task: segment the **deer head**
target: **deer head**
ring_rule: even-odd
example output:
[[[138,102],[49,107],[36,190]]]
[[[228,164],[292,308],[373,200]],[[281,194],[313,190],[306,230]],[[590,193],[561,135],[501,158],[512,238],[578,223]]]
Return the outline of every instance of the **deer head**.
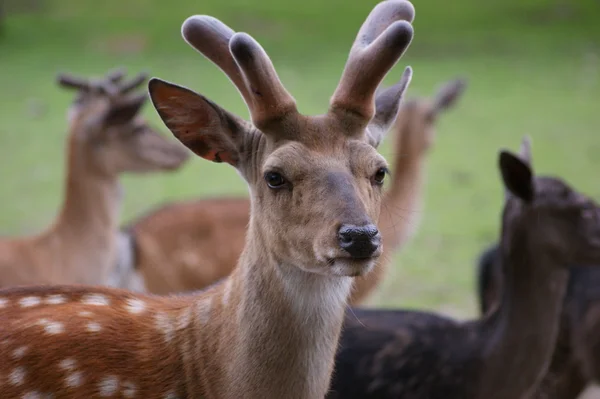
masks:
[[[294,99],[283,86],[271,61],[261,46],[248,34],[235,32],[218,20],[208,16],[192,16],[182,25],[182,35],[189,44],[221,68],[238,89],[251,113],[251,124],[225,110],[205,97],[190,90],[158,79],[149,82],[149,92],[154,105],[165,124],[182,143],[199,156],[214,162],[225,162],[235,167],[249,184],[252,204],[249,239],[259,242],[261,258],[322,275],[353,276],[367,272],[381,253],[381,238],[376,226],[382,195],[382,186],[387,170],[387,161],[375,150],[397,115],[401,98],[411,79],[412,69],[406,68],[399,82],[375,95],[376,88],[411,43],[414,9],[410,3],[402,0],[388,0],[377,5],[359,31],[338,86],[331,99],[328,113],[316,116],[306,116],[298,113]]]
[[[435,124],[440,114],[445,111],[452,108],[465,91],[467,84],[466,79],[455,79],[444,84],[437,92],[434,97],[425,99],[425,98],[410,99],[402,105],[396,124],[401,142],[399,143],[402,150],[402,155],[413,156],[418,156],[424,153],[430,148],[433,143],[435,135]]]
[[[531,139],[525,136],[521,146],[520,157],[507,151],[501,151],[499,159],[499,165],[506,192],[506,202],[503,220],[506,226],[516,229],[526,229],[528,225],[536,224],[540,234],[534,238],[547,248],[553,248],[552,253],[547,255],[559,259],[562,264],[598,264],[600,260],[600,209],[594,201],[579,193],[562,180],[557,178],[535,176],[531,164]]]
[[[124,70],[116,70],[109,73],[104,79],[96,80],[83,79],[62,73],[58,78],[59,84],[63,87],[77,90],[77,96],[68,112],[68,119],[72,127],[71,145],[75,145],[86,154],[82,157],[101,173],[115,175],[125,172],[145,172],[178,169],[188,158],[188,151],[178,143],[166,139],[144,121],[139,114],[147,99],[146,93],[132,93],[135,89],[140,87],[147,79],[145,74],[140,74],[128,82],[122,82]]]

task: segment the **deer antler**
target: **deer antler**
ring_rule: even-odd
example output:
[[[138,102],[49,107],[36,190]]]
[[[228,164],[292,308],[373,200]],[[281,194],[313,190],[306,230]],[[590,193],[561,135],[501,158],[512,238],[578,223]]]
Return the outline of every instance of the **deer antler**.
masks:
[[[370,14],[362,26],[351,49],[348,60],[339,83],[330,101],[330,113],[358,116],[358,122],[362,127],[371,120],[375,113],[374,95],[379,85],[387,73],[395,64],[408,47],[413,37],[413,31],[411,23],[414,17],[414,8],[410,2],[403,0],[388,0],[378,4]],[[400,81],[404,82],[399,86],[405,86],[410,79],[410,71],[406,71]]]
[[[83,94],[88,94],[93,93],[105,95],[112,97],[118,97],[126,94],[142,85],[148,78],[147,73],[140,73],[130,80],[123,83],[121,83],[127,71],[123,68],[118,68],[108,72],[103,79],[97,79],[97,80],[82,78],[66,73],[62,73],[58,75],[57,80],[62,87],[79,90]]]
[[[186,42],[218,66],[229,78],[234,84],[244,99],[249,109],[254,125],[266,133],[274,131],[268,127],[290,115],[297,114],[297,110],[295,100],[286,90],[280,80],[270,59],[262,47],[249,35],[245,33],[237,33],[215,18],[203,15],[196,15],[188,18],[182,25],[182,35]]]
[[[532,159],[531,150],[531,143],[532,141],[530,136],[529,135],[525,135],[522,140],[519,151],[519,155],[522,160],[530,166],[531,166]]]

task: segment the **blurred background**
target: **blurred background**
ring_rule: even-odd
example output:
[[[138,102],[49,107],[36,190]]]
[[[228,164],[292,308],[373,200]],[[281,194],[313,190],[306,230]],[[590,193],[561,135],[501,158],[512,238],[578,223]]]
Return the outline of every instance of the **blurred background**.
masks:
[[[533,136],[534,164],[538,172],[560,175],[586,193],[600,200],[600,0],[416,0],[415,39],[405,56],[385,81],[396,82],[406,64],[415,68],[409,96],[432,95],[440,84],[455,77],[467,77],[469,84],[457,107],[443,116],[438,125],[438,136],[428,160],[426,198],[421,227],[409,245],[395,257],[395,264],[383,286],[373,298],[371,304],[435,309],[461,318],[475,315],[474,266],[480,251],[498,237],[502,192],[496,163],[499,147],[517,148],[524,133]],[[340,75],[355,34],[376,1],[308,0],[297,1],[267,0],[3,0],[0,13],[0,164],[2,179],[0,186],[0,235],[31,234],[52,221],[63,196],[65,116],[73,94],[58,88],[54,76],[63,70],[80,75],[101,75],[114,66],[126,66],[131,74],[145,69],[152,75],[193,88],[233,112],[247,117],[247,111],[235,88],[219,70],[180,39],[180,23],[191,14],[211,14],[235,29],[251,33],[269,53],[286,87],[295,96],[302,112],[312,114],[324,112]],[[178,173],[125,178],[124,221],[168,200],[220,195],[246,195],[246,186],[232,168],[195,159]],[[144,113],[168,134],[149,104]],[[391,160],[393,155],[388,139],[381,152]]]

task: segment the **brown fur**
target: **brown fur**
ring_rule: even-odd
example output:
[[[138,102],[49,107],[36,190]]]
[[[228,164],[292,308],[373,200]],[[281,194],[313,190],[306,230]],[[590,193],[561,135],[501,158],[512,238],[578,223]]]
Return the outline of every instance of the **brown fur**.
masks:
[[[0,288],[17,285],[74,283],[107,284],[109,273],[114,264],[121,196],[118,180],[119,175],[127,171],[144,172],[177,169],[187,158],[187,152],[180,144],[165,139],[136,116],[144,102],[143,98],[123,94],[112,100],[106,94],[81,92],[70,110],[70,130],[67,142],[67,172],[63,205],[55,222],[45,231],[33,237],[13,238],[0,240]]]
[[[135,238],[135,248],[130,249],[134,254],[135,266],[130,270],[137,270],[142,276],[149,292],[160,294],[189,291],[204,288],[230,274],[242,252],[249,220],[250,202],[243,198],[215,198],[168,204],[150,212],[129,224],[125,229]],[[434,97],[410,100],[402,104],[393,131],[395,143],[392,149],[395,158],[391,178],[391,184],[384,197],[381,210],[383,216],[380,220],[379,227],[383,238],[384,253],[371,273],[356,278],[350,301],[353,306],[362,303],[379,284],[392,258],[391,254],[403,245],[417,228],[424,173],[424,159],[433,143],[435,134],[435,124],[440,113],[451,107],[462,93],[465,85],[464,80],[454,80],[443,85]]]
[[[367,273],[381,254],[380,236],[373,224],[379,219],[385,161],[374,147],[381,141],[381,132],[394,122],[403,93],[412,74],[408,68],[397,85],[378,97],[374,125],[367,116],[345,115],[342,106],[321,116],[307,117],[294,111],[295,103],[282,86],[266,54],[248,34],[237,34],[216,19],[198,15],[185,21],[181,32],[188,42],[220,66],[241,91],[260,130],[194,92],[157,79],[150,80],[149,92],[158,113],[174,135],[195,153],[215,162],[225,161],[234,165],[249,184],[251,195],[251,214],[246,244],[237,267],[229,278],[201,293],[186,297],[153,297],[123,293],[117,290],[103,290],[102,304],[80,303],[55,313],[70,331],[69,340],[56,340],[56,326],[38,320],[36,327],[25,322],[38,316],[37,301],[27,297],[43,297],[46,303],[47,288],[0,292],[7,310],[0,309],[0,342],[6,337],[16,338],[30,333],[49,345],[32,346],[35,361],[59,364],[67,345],[78,348],[77,354],[83,358],[95,353],[94,343],[106,352],[95,368],[123,370],[124,359],[151,357],[121,376],[154,399],[171,390],[178,398],[321,398],[326,394],[333,365],[333,360],[353,276]],[[388,0],[375,7],[363,29],[370,31],[359,39],[368,51],[381,33],[390,45],[381,56],[373,50],[360,75],[363,84],[350,95],[368,99],[383,79],[382,69],[392,67],[391,54],[398,60],[412,39],[412,27],[408,21],[396,21],[402,15],[412,22],[412,4],[399,0]],[[75,327],[79,311],[93,311],[99,306],[109,307],[101,322],[110,327],[99,332],[100,338],[94,341],[85,329]],[[97,385],[84,383],[70,390],[62,379],[43,378],[45,394],[67,397],[82,397],[98,389]],[[140,299],[151,314],[158,311],[152,324],[139,310],[124,316],[119,299],[127,295]],[[7,357],[25,343],[32,344],[32,338],[26,341],[14,340],[2,355]],[[0,362],[0,376],[14,376],[14,363]],[[70,302],[83,299],[66,287],[52,289],[65,294]],[[24,394],[30,391],[28,384],[22,384],[12,392]],[[340,86],[355,84],[351,78],[341,80]],[[164,377],[152,380],[146,376],[157,376],[164,370]],[[84,290],[92,295],[98,291],[90,286]],[[169,349],[159,343],[169,339]],[[119,394],[123,396],[125,387],[119,386]],[[31,363],[17,363],[24,368]],[[377,26],[368,26],[375,19]]]
[[[506,399],[531,398],[547,369],[556,342],[561,307],[568,278],[566,263],[571,262],[597,262],[600,258],[600,208],[597,203],[574,190],[561,179],[535,176],[527,163],[506,151],[500,155],[500,169],[508,192],[502,217],[501,255],[507,277],[500,305],[478,320],[460,322],[425,312],[373,309],[355,309],[348,311],[346,324],[340,342],[340,349],[336,358],[336,369],[329,398],[482,399]]]

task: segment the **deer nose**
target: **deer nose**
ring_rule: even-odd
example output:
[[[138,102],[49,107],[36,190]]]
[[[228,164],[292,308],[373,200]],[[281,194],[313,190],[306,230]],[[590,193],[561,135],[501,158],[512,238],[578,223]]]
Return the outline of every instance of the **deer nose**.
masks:
[[[341,226],[338,232],[339,245],[343,249],[353,258],[367,258],[373,255],[373,253],[381,246],[381,236],[376,226],[372,224],[361,226],[346,224]]]

